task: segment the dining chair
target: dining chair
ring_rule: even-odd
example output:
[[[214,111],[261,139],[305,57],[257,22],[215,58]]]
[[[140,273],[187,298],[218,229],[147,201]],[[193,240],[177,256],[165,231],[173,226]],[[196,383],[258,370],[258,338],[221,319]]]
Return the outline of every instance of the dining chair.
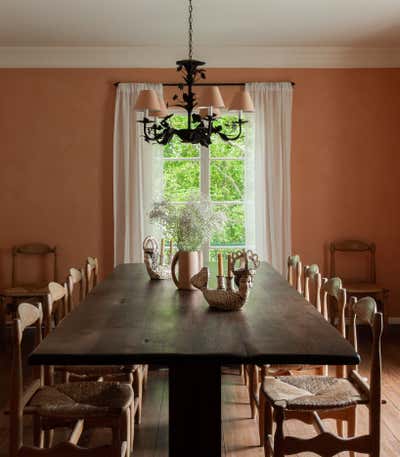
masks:
[[[83,301],[85,292],[84,277],[84,269],[70,268],[69,273],[67,280],[68,290],[68,297],[69,299],[68,301],[69,313]]]
[[[86,266],[86,295],[97,285],[99,274],[99,270],[98,261],[97,257],[90,257],[90,255],[87,259]]]
[[[261,393],[260,389],[265,378],[271,376],[328,376],[328,367],[325,365],[301,365],[263,365],[260,367],[255,367],[249,374],[249,387],[250,405],[252,418],[255,417],[256,409],[258,411],[260,445],[264,445],[264,437],[261,431],[264,423],[263,411],[260,409]],[[316,272],[316,268],[313,266],[314,273],[313,277],[318,288],[319,302],[321,304],[320,311],[325,319],[333,324],[339,331],[344,339],[346,337],[344,321],[346,302],[346,291],[342,286],[340,278],[321,279]],[[343,366],[336,367],[336,372],[337,376],[343,376]],[[337,425],[338,430],[340,433],[343,427],[342,422],[338,418]]]
[[[52,385],[54,382],[54,373],[60,373],[64,383],[86,381],[84,382],[95,381],[120,382],[127,383],[132,386],[135,394],[135,399],[131,408],[132,438],[134,430],[134,423],[141,424],[143,401],[144,380],[145,372],[143,366],[139,365],[134,365],[122,366],[118,365],[112,366],[94,365],[86,366],[58,365],[53,367],[49,367],[45,377],[46,383]],[[72,267],[67,283],[63,285],[53,282],[48,285],[49,292],[44,311],[45,318],[44,335],[47,336],[51,331],[54,323],[55,328],[61,320],[66,315],[68,311],[72,311],[76,304],[70,298],[74,291],[74,284],[79,283],[79,296],[83,296],[84,287],[82,280],[82,272]]]
[[[347,260],[359,260],[358,266],[361,266],[362,257],[366,255],[368,263],[368,268],[365,275],[360,275],[358,279],[343,279],[344,284],[350,296],[355,296],[359,298],[366,296],[372,296],[377,302],[379,310],[383,313],[384,319],[384,326],[388,325],[388,314],[384,309],[389,297],[389,289],[385,288],[382,284],[377,283],[376,276],[376,247],[375,243],[358,240],[338,240],[330,243],[330,275],[334,277],[337,273],[337,253],[342,253],[346,256]]]
[[[287,279],[290,285],[296,288],[299,293],[302,293],[302,263],[300,259],[299,255],[292,255],[288,257],[287,266]]]
[[[381,351],[381,341],[383,326],[383,314],[377,311],[377,304],[373,298],[367,297],[358,300],[353,296],[350,303],[351,315],[351,322],[349,339],[357,351],[357,320],[368,324],[372,331],[372,354],[370,372],[370,384],[359,374],[356,366],[349,367],[346,378],[303,376],[266,377],[260,390],[260,408],[263,412],[263,421],[260,431],[265,438],[264,443],[265,457],[279,457],[306,452],[311,452],[324,457],[331,456],[348,451],[353,457],[355,452],[366,454],[372,457],[380,457],[381,417],[381,372],[382,368]],[[308,440],[303,437],[285,436],[283,428],[284,420],[296,419],[306,423],[312,423],[318,435]],[[366,405],[369,411],[369,433],[356,437],[356,405]],[[348,437],[339,436],[327,430],[323,421],[325,419],[347,420],[348,430]],[[275,422],[274,438],[272,431]]]
[[[45,449],[37,447],[27,446],[21,446],[18,451],[17,457],[127,457],[127,443],[123,442],[120,449],[110,445],[91,448],[85,448],[78,446],[74,443],[70,442],[62,442],[49,449]]]
[[[7,287],[0,290],[0,306],[4,315],[3,319],[4,321],[7,314],[15,316],[17,304],[23,300],[31,298],[36,298],[40,301],[45,299],[48,293],[47,284],[50,278],[45,278],[32,282],[28,282],[22,279],[21,268],[21,259],[28,258],[47,259],[48,256],[53,256],[51,279],[55,281],[57,277],[57,249],[46,244],[40,243],[32,243],[28,244],[20,245],[12,247],[11,268],[11,287]]]
[[[10,428],[9,453],[10,457],[17,457],[23,438],[23,415],[31,415],[33,419],[33,437],[34,445],[40,447],[44,445],[50,448],[54,429],[60,427],[72,429],[70,437],[71,442],[77,442],[84,426],[95,428],[111,428],[114,446],[120,447],[123,441],[131,443],[131,415],[130,410],[134,398],[131,386],[125,383],[107,382],[84,382],[50,385],[44,385],[43,367],[35,367],[34,380],[24,389],[22,354],[22,347],[23,335],[28,327],[33,326],[35,331],[36,344],[40,344],[42,337],[41,330],[43,318],[41,304],[35,306],[29,303],[18,304],[17,315],[13,322],[13,357],[11,375],[10,416]]]

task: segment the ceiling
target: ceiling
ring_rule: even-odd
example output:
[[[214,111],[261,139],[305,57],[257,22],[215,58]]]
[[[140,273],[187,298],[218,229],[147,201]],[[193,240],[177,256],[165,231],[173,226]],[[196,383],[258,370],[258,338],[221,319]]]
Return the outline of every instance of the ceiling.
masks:
[[[202,47],[249,46],[298,46],[338,46],[383,48],[400,47],[400,0],[193,0],[195,19],[194,45]],[[187,0],[0,0],[0,46],[97,46],[101,47],[138,46],[181,46],[186,44]]]

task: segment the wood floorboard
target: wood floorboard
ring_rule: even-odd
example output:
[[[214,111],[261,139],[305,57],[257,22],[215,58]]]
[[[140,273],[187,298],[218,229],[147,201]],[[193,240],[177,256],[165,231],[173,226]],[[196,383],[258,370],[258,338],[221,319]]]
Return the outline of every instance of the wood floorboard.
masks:
[[[263,449],[258,446],[258,434],[257,421],[251,419],[247,391],[236,369],[224,368],[222,379],[222,432],[221,455],[225,457],[263,457]],[[168,457],[168,373],[165,369],[150,372],[148,388],[145,394],[142,424],[135,429],[134,457]],[[383,349],[384,366],[382,383],[383,397],[387,403],[382,406],[382,448],[381,457],[400,457],[400,353],[399,349],[400,333],[395,327],[385,337]],[[8,398],[8,380],[10,364],[10,353],[2,352],[0,356],[0,405],[4,408]],[[110,435],[109,431],[99,430],[94,432],[85,432],[81,440],[82,445],[97,445],[109,442]],[[312,427],[296,421],[288,421],[285,426],[286,433],[304,437],[311,437],[315,433]],[[0,457],[6,457],[8,453],[8,417],[0,413]],[[369,347],[366,339],[362,338],[360,348],[362,357],[361,374],[367,375],[369,367]],[[358,433],[365,433],[368,429],[368,410],[364,407],[359,407],[357,421]],[[31,443],[31,419],[26,417],[24,435],[26,444]],[[65,439],[66,431],[61,431],[56,434],[55,441]],[[336,432],[336,423],[330,422],[327,427]],[[294,457],[311,457],[316,454],[303,453]],[[342,453],[340,457],[347,457],[349,453]],[[26,345],[25,350],[29,352],[30,348]]]

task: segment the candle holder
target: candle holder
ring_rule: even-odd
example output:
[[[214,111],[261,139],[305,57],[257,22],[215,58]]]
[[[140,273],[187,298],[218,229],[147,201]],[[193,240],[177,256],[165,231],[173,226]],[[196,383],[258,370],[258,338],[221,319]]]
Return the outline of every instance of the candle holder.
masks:
[[[241,309],[247,301],[250,293],[250,276],[249,272],[243,274],[240,280],[240,285],[238,290],[214,289],[208,289],[208,283],[209,273],[208,268],[205,267],[200,270],[200,272],[191,277],[191,284],[202,292],[204,297],[211,308],[222,311],[237,311]],[[221,276],[217,276],[217,278],[221,278]]]
[[[254,279],[256,273],[256,269],[260,266],[260,262],[257,254],[250,250],[243,249],[232,254],[232,271],[234,276],[234,280],[237,287],[239,287],[241,277],[248,272],[250,275],[250,287],[254,286],[253,285]],[[234,268],[235,264],[239,259],[240,263],[240,268],[236,269]],[[249,268],[249,261],[253,264],[253,268]]]
[[[156,280],[171,279],[171,269],[169,264],[167,265],[163,263],[164,259],[164,255],[160,256],[159,253],[159,246],[157,241],[153,236],[148,236],[143,240],[144,261],[146,268],[150,278]]]
[[[225,277],[221,275],[217,275],[217,289],[220,290],[225,290]]]
[[[229,276],[229,275],[225,277],[226,286],[226,290],[229,291],[233,291],[234,289],[234,280],[233,276]]]

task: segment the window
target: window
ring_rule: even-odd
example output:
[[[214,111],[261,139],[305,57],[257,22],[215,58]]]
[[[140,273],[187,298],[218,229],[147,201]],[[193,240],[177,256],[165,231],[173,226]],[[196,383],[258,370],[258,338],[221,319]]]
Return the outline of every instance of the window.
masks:
[[[195,192],[200,192],[210,197],[212,203],[226,214],[227,220],[224,230],[216,235],[205,248],[205,259],[215,261],[217,251],[232,251],[246,246],[246,214],[245,201],[246,173],[245,152],[246,148],[244,134],[235,142],[225,142],[216,135],[212,138],[213,144],[208,148],[195,145],[182,143],[176,135],[169,144],[163,147],[162,159],[163,163],[163,197],[178,205],[184,203]],[[175,114],[170,121],[175,128],[184,128],[187,121],[186,115]],[[218,121],[226,133],[231,133],[229,123],[234,119],[234,115],[224,115]]]

